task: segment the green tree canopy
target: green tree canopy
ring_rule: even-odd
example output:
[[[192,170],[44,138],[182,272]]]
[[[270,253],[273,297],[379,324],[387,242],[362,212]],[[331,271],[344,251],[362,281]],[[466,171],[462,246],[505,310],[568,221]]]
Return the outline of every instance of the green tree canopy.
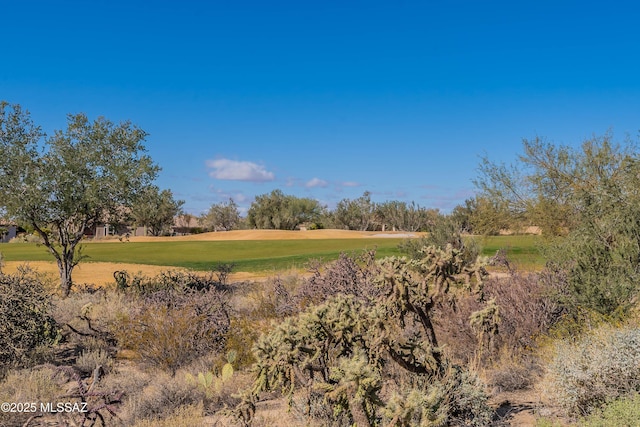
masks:
[[[248,211],[247,216],[248,226],[260,229],[273,229],[292,230],[302,223],[315,221],[319,219],[323,213],[324,207],[316,200],[308,198],[300,198],[290,195],[286,195],[280,190],[277,189],[268,194],[257,196],[255,200],[251,205]]]
[[[241,220],[240,213],[237,205],[231,197],[227,202],[222,202],[212,205],[207,213],[201,217],[201,222],[204,227],[210,230],[217,231],[228,231],[237,228]]]
[[[395,200],[381,203],[376,206],[375,216],[378,223],[379,222],[383,229],[389,228],[395,231],[408,231],[412,232],[421,231],[427,228],[438,214],[437,209],[429,209],[423,208],[413,202],[409,203]]]
[[[365,191],[361,197],[355,200],[347,199],[341,200],[337,205],[334,211],[334,215],[336,223],[350,230],[355,230],[366,231],[372,229],[375,223],[376,217],[376,205],[371,200],[371,192]]]
[[[136,199],[132,207],[131,214],[137,226],[148,227],[148,231],[154,236],[159,236],[168,233],[174,222],[175,217],[182,213],[183,200],[175,200],[171,190],[164,190],[160,191],[158,187],[154,185],[146,188],[142,191]]]
[[[538,138],[532,141],[524,141],[524,153],[518,158],[518,164],[511,168],[484,159],[480,169],[482,174],[477,183],[488,198],[508,205],[512,211],[523,215],[533,224],[542,226],[544,234],[566,234],[566,238],[558,239],[545,248],[545,257],[562,271],[566,280],[571,302],[607,315],[625,314],[640,290],[640,158],[635,144],[630,141],[620,144],[614,143],[610,134],[586,140],[580,148],[555,145]]]
[[[86,230],[106,221],[112,223],[124,215],[141,191],[148,187],[157,174],[158,168],[145,153],[143,142],[148,134],[129,122],[115,124],[101,117],[92,122],[83,114],[69,115],[66,131],[57,131],[50,137],[46,137],[40,128],[33,123],[29,114],[19,106],[1,102],[0,107],[0,206],[8,218],[33,228],[57,262],[60,274],[61,288],[64,295],[69,295],[72,283],[72,270],[80,260],[78,246]]]
[[[482,235],[495,235],[504,229],[515,229],[520,228],[520,223],[511,215],[505,202],[498,199],[492,199],[485,196],[478,195],[472,198],[466,199],[463,205],[459,205],[454,208],[451,214],[452,219],[459,225],[460,231]]]

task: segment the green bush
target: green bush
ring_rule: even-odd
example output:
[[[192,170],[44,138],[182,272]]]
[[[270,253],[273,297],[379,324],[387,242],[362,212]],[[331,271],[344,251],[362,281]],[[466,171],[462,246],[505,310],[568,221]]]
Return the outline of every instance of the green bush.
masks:
[[[57,339],[59,330],[57,325],[51,314],[51,298],[45,289],[42,278],[29,269],[23,268],[13,275],[0,274],[0,337],[0,378],[3,374],[3,371],[18,364],[24,364],[28,362],[31,354],[37,347],[46,344],[52,343]]]
[[[551,365],[549,374],[552,388],[557,397],[557,402],[566,409],[569,414],[585,415],[602,407],[605,403],[632,393],[640,391],[640,328],[623,328],[601,327],[575,343],[562,343],[557,346],[555,358]]]
[[[615,400],[609,403],[600,410],[596,411],[587,417],[581,420],[580,424],[585,427],[608,427],[612,426],[625,427],[634,427],[640,425],[640,393],[629,397]]]

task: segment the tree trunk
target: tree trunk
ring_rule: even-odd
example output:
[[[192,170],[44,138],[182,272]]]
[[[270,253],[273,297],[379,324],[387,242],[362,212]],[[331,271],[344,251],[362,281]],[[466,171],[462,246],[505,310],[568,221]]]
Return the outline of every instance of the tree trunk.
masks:
[[[71,290],[72,284],[71,274],[73,269],[77,263],[75,256],[75,248],[77,244],[82,238],[82,234],[87,224],[85,221],[81,224],[73,242],[68,240],[69,230],[58,225],[58,229],[60,234],[60,250],[57,250],[50,238],[49,234],[42,229],[36,221],[32,219],[30,222],[34,229],[43,240],[43,244],[56,259],[59,272],[62,296],[65,298],[69,296]]]
[[[74,267],[73,256],[73,251],[69,251],[68,253],[64,253],[57,261],[60,277],[61,291],[64,298],[68,297],[70,293],[72,285],[72,271]]]

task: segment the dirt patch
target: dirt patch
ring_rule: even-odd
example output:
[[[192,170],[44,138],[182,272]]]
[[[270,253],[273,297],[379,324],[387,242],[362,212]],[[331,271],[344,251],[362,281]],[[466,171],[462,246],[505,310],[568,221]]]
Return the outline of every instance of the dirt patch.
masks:
[[[539,397],[535,391],[525,390],[526,391],[500,393],[492,397],[489,402],[496,412],[496,425],[501,426],[513,426],[532,427],[536,425],[536,419],[535,412],[536,408],[540,406],[540,401]]]

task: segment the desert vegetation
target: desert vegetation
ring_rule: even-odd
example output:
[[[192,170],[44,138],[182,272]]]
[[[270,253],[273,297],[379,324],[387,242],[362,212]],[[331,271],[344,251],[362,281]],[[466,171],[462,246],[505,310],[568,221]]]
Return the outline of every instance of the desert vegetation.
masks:
[[[11,273],[0,269],[0,425],[5,426],[269,426],[273,425],[334,426],[632,425],[637,418],[640,370],[639,296],[640,284],[640,163],[633,143],[615,144],[609,134],[586,141],[579,149],[553,145],[541,139],[524,142],[524,153],[512,167],[482,159],[477,195],[448,214],[402,202],[373,203],[368,192],[355,200],[343,199],[332,213],[313,199],[300,199],[275,190],[257,198],[245,218],[240,218],[233,199],[210,209],[204,223],[218,235],[243,226],[264,229],[337,228],[361,231],[422,231],[404,241],[369,234],[366,239],[190,241],[82,243],[86,227],[130,215],[154,234],[162,234],[183,203],[151,183],[158,169],[144,153],[144,132],[129,123],[116,125],[103,118],[92,122],[83,115],[70,116],[68,128],[47,138],[19,107],[2,103],[0,113],[1,144],[0,213],[22,223],[36,242],[3,246],[3,261],[54,258],[59,270],[59,283],[25,266]],[[73,283],[70,273],[87,256],[96,261],[131,262],[183,267],[151,276],[118,268],[107,285]],[[271,272],[263,282],[230,280],[235,270]],[[508,229],[514,233],[534,225],[542,229],[542,236],[489,236]]]
[[[115,272],[112,286],[77,288],[66,299],[56,295],[55,286],[27,270],[1,277],[14,291],[10,304],[4,306],[2,324],[25,333],[10,339],[15,352],[5,355],[1,398],[86,403],[86,413],[3,413],[0,421],[6,425],[37,425],[41,422],[84,425],[488,425],[504,425],[492,397],[542,387],[551,400],[538,402],[539,423],[597,422],[608,417],[629,417],[637,385],[637,331],[629,320],[610,325],[595,311],[574,312],[564,301],[568,290],[565,277],[551,268],[538,272],[518,271],[501,252],[492,258],[467,257],[464,243],[457,248],[450,242],[443,247],[427,246],[411,255],[379,257],[372,251],[344,253],[334,261],[308,263],[308,275],[275,276],[265,282],[229,282],[227,274],[233,265],[223,265],[208,274],[169,272],[151,278],[124,271]],[[544,409],[558,411],[550,421]],[[504,273],[492,278],[486,268]]]

